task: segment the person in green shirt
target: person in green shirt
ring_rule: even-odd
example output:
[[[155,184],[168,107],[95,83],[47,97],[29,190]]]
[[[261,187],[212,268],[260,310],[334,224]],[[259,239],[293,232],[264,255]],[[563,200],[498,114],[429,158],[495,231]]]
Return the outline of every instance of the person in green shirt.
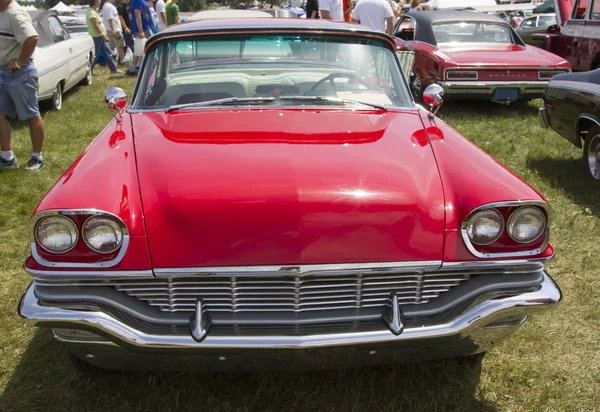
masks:
[[[100,0],[88,0],[89,7],[86,13],[86,22],[89,34],[93,38],[95,49],[95,58],[90,69],[93,73],[93,69],[98,60],[101,49],[104,55],[111,72],[114,73],[122,73],[117,68],[111,51],[108,42],[108,38],[106,35],[106,30],[102,21],[97,11],[100,5]]]
[[[165,11],[167,19],[167,26],[171,26],[171,25],[180,23],[179,16],[179,8],[177,4],[179,0],[172,0],[171,2],[166,5]]]

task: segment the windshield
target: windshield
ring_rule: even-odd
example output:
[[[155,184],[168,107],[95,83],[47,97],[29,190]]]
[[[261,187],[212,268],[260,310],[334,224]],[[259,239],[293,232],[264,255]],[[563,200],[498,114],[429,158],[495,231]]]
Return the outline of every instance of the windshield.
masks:
[[[210,101],[225,103],[229,106],[244,106],[260,103],[262,108],[267,105],[290,106],[357,104],[366,103],[365,108],[384,107],[410,107],[412,102],[393,51],[381,41],[361,38],[330,37],[245,35],[237,37],[171,40],[159,45],[146,56],[142,77],[132,104],[134,109],[172,109],[184,105],[189,108],[211,107]],[[204,102],[210,104],[192,105]]]
[[[513,44],[512,34],[509,26],[502,24],[474,22],[458,22],[456,23],[443,23],[433,25],[433,31],[437,44],[450,43],[488,43]]]

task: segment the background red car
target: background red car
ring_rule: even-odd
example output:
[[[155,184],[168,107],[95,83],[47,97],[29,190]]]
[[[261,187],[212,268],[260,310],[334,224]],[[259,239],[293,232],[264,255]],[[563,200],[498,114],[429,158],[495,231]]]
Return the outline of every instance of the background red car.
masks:
[[[444,88],[445,96],[452,98],[482,99],[505,103],[509,103],[516,100],[526,100],[543,97],[544,90],[548,82],[555,74],[569,72],[571,68],[568,61],[542,49],[526,45],[518,36],[508,23],[496,16],[476,12],[433,11],[407,13],[396,23],[395,32],[397,48],[402,51],[411,51],[415,53],[415,62],[410,78],[410,85],[414,95],[419,97],[426,86],[435,83],[439,84]]]

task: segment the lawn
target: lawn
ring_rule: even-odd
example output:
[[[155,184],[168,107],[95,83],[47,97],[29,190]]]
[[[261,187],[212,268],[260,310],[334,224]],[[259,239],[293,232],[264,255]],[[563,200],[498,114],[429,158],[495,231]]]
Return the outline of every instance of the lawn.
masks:
[[[531,184],[547,198],[553,207],[552,241],[557,257],[549,263],[549,272],[563,289],[564,299],[559,308],[533,316],[516,334],[487,354],[480,367],[469,367],[450,360],[367,369],[308,373],[210,374],[128,374],[89,379],[71,369],[66,354],[47,330],[39,330],[25,323],[16,313],[19,298],[31,279],[21,268],[28,249],[27,222],[39,200],[67,167],[112,117],[103,103],[104,89],[115,84],[131,93],[133,79],[110,76],[101,68],[91,87],[81,87],[66,94],[62,112],[44,112],[47,134],[45,150],[46,167],[37,173],[21,169],[0,174],[0,381],[0,411],[93,411],[109,409],[113,411],[260,410],[344,411],[397,410],[426,411],[439,410],[490,411],[592,411],[600,408],[600,188],[591,186],[584,180],[579,151],[553,132],[539,128],[536,117],[538,102],[505,106],[490,104],[445,104],[439,113],[443,119]],[[22,164],[29,159],[30,147],[27,127],[14,125],[14,149]]]

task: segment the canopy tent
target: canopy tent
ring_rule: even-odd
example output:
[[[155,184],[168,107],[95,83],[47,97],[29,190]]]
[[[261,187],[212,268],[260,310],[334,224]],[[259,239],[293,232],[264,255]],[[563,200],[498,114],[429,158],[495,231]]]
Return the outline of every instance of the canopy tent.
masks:
[[[540,13],[554,13],[555,9],[554,0],[547,0],[547,1],[533,9],[533,14]]]
[[[463,10],[468,8],[472,9],[477,10],[482,7],[493,7],[497,6],[496,1],[494,0],[430,0],[425,4],[432,10]]]
[[[65,13],[74,13],[75,11],[76,10],[68,6],[61,1],[53,7],[50,9],[62,14]]]

